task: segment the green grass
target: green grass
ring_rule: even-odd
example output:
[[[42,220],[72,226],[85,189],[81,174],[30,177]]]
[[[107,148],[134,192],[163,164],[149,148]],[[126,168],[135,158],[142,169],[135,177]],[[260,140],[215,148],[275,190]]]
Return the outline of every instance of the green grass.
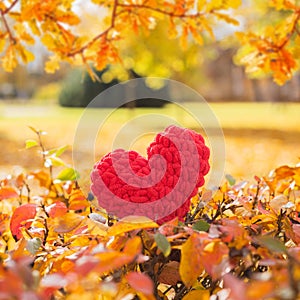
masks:
[[[265,175],[271,169],[281,164],[294,164],[299,161],[300,151],[299,145],[300,137],[300,104],[242,103],[212,103],[210,107],[224,129],[226,148],[226,173],[230,173],[237,177],[248,178],[254,175]],[[97,158],[116,147],[134,148],[144,154],[146,146],[156,133],[171,123],[178,123],[182,126],[190,127],[199,130],[200,126],[198,120],[202,121],[204,129],[212,126],[211,118],[205,106],[193,103],[186,103],[182,109],[173,105],[158,109],[139,108],[134,110],[120,109],[114,112],[109,109],[93,109],[88,111],[86,122],[80,124],[84,129],[81,133],[83,142],[87,135],[91,133],[91,126],[98,127],[102,124],[101,130],[96,145]],[[84,110],[80,108],[62,108],[55,105],[33,105],[25,103],[19,105],[2,102],[0,106],[0,140],[2,146],[0,152],[0,166],[3,172],[7,172],[14,165],[23,165],[27,168],[35,168],[38,160],[32,160],[33,151],[18,150],[23,148],[25,139],[34,137],[34,134],[25,126],[30,125],[44,130],[49,133],[46,144],[54,147],[66,144],[72,144],[80,118]],[[85,152],[90,151],[90,146],[83,143],[82,147],[83,157]],[[91,169],[90,161],[85,167]]]
[[[287,104],[281,103],[277,104],[271,103],[211,103],[209,105],[223,127],[228,128],[251,128],[287,130],[294,129],[300,130],[300,103],[295,103]],[[62,120],[66,120],[73,123],[77,122],[85,109],[79,108],[64,108],[54,105],[45,105],[47,106],[25,104],[21,105],[11,104],[5,104],[4,102],[0,104],[0,121],[4,124],[11,121],[22,122],[28,120],[36,123],[42,121],[46,124]],[[178,106],[167,106],[161,109],[141,108],[136,108],[134,114],[125,109],[118,109],[112,116],[112,120],[118,122],[123,122],[128,120],[132,115],[137,116],[150,113],[167,115],[177,119],[179,121],[185,123],[186,126],[194,127],[198,124],[192,120],[192,117],[188,117],[189,113],[182,115],[183,110]],[[187,103],[183,106],[197,117],[201,116],[202,106],[194,103]],[[91,115],[97,116],[101,121],[112,109],[92,109],[93,113]]]

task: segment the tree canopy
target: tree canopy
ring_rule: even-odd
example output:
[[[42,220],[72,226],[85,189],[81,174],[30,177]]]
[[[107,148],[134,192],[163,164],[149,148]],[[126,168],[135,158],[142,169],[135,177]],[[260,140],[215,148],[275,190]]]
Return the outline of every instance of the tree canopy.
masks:
[[[26,64],[35,59],[31,49],[33,44],[40,40],[47,49],[49,56],[45,64],[45,71],[52,73],[59,69],[61,62],[66,62],[72,65],[85,65],[92,78],[96,76],[92,69],[103,70],[108,64],[113,65],[119,64],[125,67],[129,63],[126,59],[126,46],[132,42],[133,37],[137,36],[136,42],[141,35],[151,38],[152,33],[156,30],[161,30],[160,26],[168,27],[167,34],[162,36],[163,39],[178,39],[179,43],[183,49],[189,49],[195,42],[201,46],[215,39],[215,29],[218,24],[240,25],[235,34],[239,42],[239,49],[235,58],[236,63],[244,66],[246,72],[253,76],[266,75],[272,75],[275,82],[281,85],[291,78],[299,68],[300,36],[299,26],[300,12],[300,0],[272,0],[260,4],[254,0],[242,4],[241,0],[228,1],[224,0],[181,0],[177,1],[163,0],[98,0],[85,1],[85,5],[96,5],[103,10],[104,17],[96,20],[97,30],[90,30],[90,34],[84,33],[77,29],[86,16],[75,9],[75,0],[53,0],[49,1],[29,0],[6,0],[0,2],[0,47],[2,68],[10,73],[21,62]],[[268,22],[260,22],[258,27],[253,21],[257,16],[258,9],[265,16],[271,13],[277,17]],[[159,55],[163,56],[170,51],[170,47],[160,48]],[[172,66],[180,70],[181,60]],[[155,73],[168,75],[168,72],[161,71]],[[142,71],[147,75],[150,71],[146,69]]]

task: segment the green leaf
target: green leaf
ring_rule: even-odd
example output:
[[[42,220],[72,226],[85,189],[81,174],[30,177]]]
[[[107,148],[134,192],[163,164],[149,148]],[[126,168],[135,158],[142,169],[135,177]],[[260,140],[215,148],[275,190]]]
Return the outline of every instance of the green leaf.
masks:
[[[226,174],[225,177],[229,184],[232,186],[236,183],[236,179],[231,175],[230,174]]]
[[[210,228],[210,224],[203,220],[201,220],[197,221],[197,222],[193,224],[192,228],[197,231],[201,231],[208,232],[209,228]]]
[[[287,249],[283,243],[279,240],[271,236],[262,236],[257,238],[258,243],[267,248],[271,251],[273,252],[282,253],[286,253],[287,251]]]
[[[56,179],[60,180],[61,181],[69,181],[67,180],[73,181],[79,178],[79,174],[75,169],[71,168],[65,168],[59,173]]]
[[[35,255],[36,253],[39,249],[42,243],[41,239],[39,238],[33,238],[26,241],[26,246],[27,250],[32,254]]]
[[[70,146],[66,145],[61,147],[48,150],[47,151],[47,155],[55,156],[58,157],[64,153],[69,147]]]
[[[39,145],[39,144],[36,140],[30,139],[29,139],[25,141],[25,147],[26,149],[30,149],[31,148]]]
[[[60,147],[56,150],[55,155],[55,156],[59,157],[61,155],[69,148],[69,145],[65,145]]]
[[[156,233],[154,236],[155,241],[159,249],[161,250],[165,257],[167,257],[169,256],[171,251],[171,247],[170,243],[164,235],[160,233]]]
[[[47,158],[46,162],[47,161],[49,165],[54,166],[65,166],[66,164],[63,160],[55,156],[52,156],[48,158]]]

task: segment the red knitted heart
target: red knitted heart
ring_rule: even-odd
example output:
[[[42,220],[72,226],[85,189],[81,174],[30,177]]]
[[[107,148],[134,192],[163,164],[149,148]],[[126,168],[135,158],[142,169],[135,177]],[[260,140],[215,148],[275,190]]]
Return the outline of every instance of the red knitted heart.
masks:
[[[208,147],[206,147],[202,136],[191,130],[180,128],[176,126],[170,126],[162,132],[157,135],[152,143],[148,146],[147,150],[148,160],[143,157],[134,151],[127,151],[120,149],[114,151],[106,155],[95,165],[91,175],[92,184],[91,189],[93,193],[97,198],[100,206],[104,208],[110,213],[119,217],[123,217],[129,215],[145,215],[161,224],[176,217],[182,220],[188,211],[190,204],[190,198],[197,194],[198,188],[204,184],[204,176],[209,172],[209,165],[208,161],[210,152]]]

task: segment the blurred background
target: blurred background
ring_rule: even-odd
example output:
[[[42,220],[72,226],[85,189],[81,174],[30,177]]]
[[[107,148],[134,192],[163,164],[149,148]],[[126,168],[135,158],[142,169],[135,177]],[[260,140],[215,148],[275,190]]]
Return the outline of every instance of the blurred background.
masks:
[[[93,81],[84,68],[76,68],[61,62],[60,69],[53,74],[47,74],[43,69],[49,53],[38,38],[31,48],[36,60],[26,65],[19,64],[13,72],[8,73],[0,69],[0,177],[12,172],[17,172],[20,168],[33,169],[41,167],[41,161],[36,153],[36,149],[24,150],[24,140],[33,137],[33,133],[28,129],[28,125],[49,132],[44,141],[48,147],[54,147],[69,144],[71,149],[64,154],[67,161],[72,164],[72,145],[77,125],[86,106],[98,93],[115,84],[129,79],[147,76],[155,76],[177,80],[196,90],[208,102],[223,128],[226,146],[226,155],[225,172],[239,179],[251,179],[254,175],[263,176],[280,164],[294,164],[299,163],[300,152],[299,148],[300,134],[300,75],[296,73],[287,83],[281,86],[275,84],[268,74],[257,74],[249,77],[238,63],[239,54],[237,41],[234,35],[234,31],[243,30],[254,23],[257,27],[274,22],[274,12],[256,1],[254,6],[244,5],[242,10],[236,16],[240,21],[240,25],[236,27],[224,24],[216,24],[214,28],[216,37],[214,41],[207,38],[202,46],[192,43],[184,50],[180,47],[177,39],[168,39],[168,28],[162,19],[150,35],[141,32],[138,36],[132,34],[124,43],[119,45],[124,59],[122,64],[110,65],[100,73],[95,71],[101,82]],[[148,99],[147,101],[137,102],[120,109],[119,115],[115,115],[113,124],[104,135],[107,140],[100,140],[98,147],[99,158],[110,149],[104,146],[113,132],[133,116],[147,113],[170,114],[180,118],[180,113],[174,105]],[[83,21],[76,28],[76,32],[87,32],[92,35],[100,30],[96,25],[105,14],[96,4],[85,5],[84,1],[77,1],[74,9]],[[111,104],[108,100],[97,107],[97,123],[107,113]],[[201,114],[194,99],[186,99],[181,100],[194,114]],[[145,154],[145,143],[136,141],[132,147]],[[189,119],[182,119],[178,120],[184,125],[197,130],[197,126]],[[163,91],[164,87],[146,81],[146,85],[151,89],[160,89],[167,94],[173,91]]]

